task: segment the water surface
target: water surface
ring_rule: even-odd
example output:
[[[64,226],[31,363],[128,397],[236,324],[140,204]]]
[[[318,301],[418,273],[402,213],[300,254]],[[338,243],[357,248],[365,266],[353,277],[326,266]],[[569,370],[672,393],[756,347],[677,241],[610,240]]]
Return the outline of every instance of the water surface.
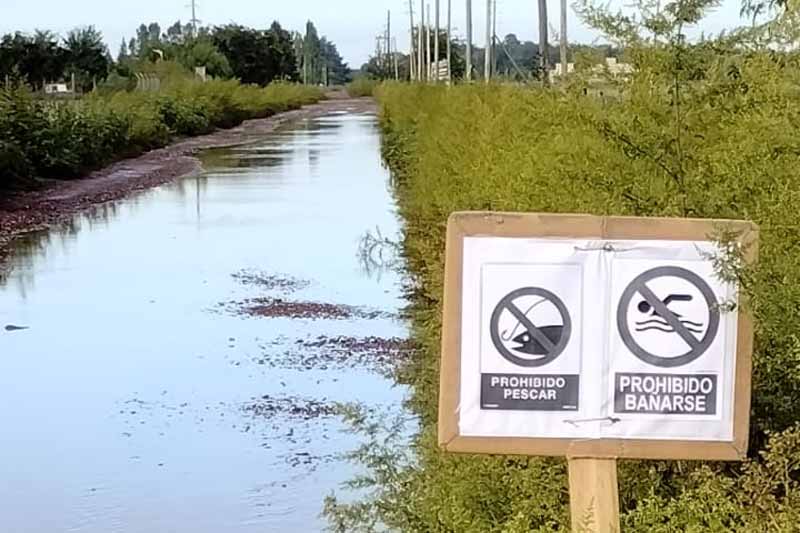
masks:
[[[0,333],[0,529],[4,532],[213,532],[320,531],[325,523],[319,516],[323,499],[355,472],[336,455],[357,445],[336,418],[291,416],[253,417],[241,408],[261,396],[328,403],[358,401],[397,409],[404,392],[367,369],[314,368],[299,370],[256,361],[278,357],[294,342],[323,335],[404,336],[404,326],[395,319],[355,320],[302,320],[237,317],[218,304],[274,294],[267,289],[240,284],[232,275],[244,269],[291,276],[311,283],[306,288],[280,297],[361,306],[392,312],[402,306],[396,275],[366,276],[356,254],[359,237],[376,226],[391,237],[397,234],[397,223],[380,158],[375,117],[367,115],[341,114],[300,122],[247,147],[211,152],[205,157],[206,172],[94,210],[50,231],[27,236],[15,243],[9,276],[0,285],[0,328],[8,324],[28,326],[29,330]]]

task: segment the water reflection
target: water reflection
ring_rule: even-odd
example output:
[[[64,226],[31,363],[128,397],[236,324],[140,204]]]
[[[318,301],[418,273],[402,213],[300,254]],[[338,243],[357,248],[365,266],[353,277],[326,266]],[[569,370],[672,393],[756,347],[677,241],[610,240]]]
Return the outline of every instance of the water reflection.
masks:
[[[365,276],[354,252],[366,227],[377,225],[388,239],[397,239],[397,223],[381,163],[374,116],[341,115],[299,124],[246,146],[209,152],[203,159],[208,171],[123,201],[101,206],[51,231],[33,233],[15,241],[8,276],[0,286],[0,324],[30,326],[30,330],[0,333],[0,479],[0,530],[36,533],[67,531],[95,533],[157,531],[229,532],[318,531],[325,525],[319,517],[324,497],[358,472],[355,467],[339,461],[338,456],[358,443],[326,406],[357,401],[398,410],[404,392],[365,368],[334,369],[313,363],[300,368],[280,365],[285,352],[320,337],[404,336],[404,325],[386,317],[372,320],[306,320],[246,318],[213,311],[220,302],[279,297],[396,311],[402,304],[397,274],[387,271],[379,284]],[[307,283],[288,296],[266,288],[241,284],[232,275],[245,269],[288,274]],[[248,411],[244,408],[266,398],[291,409]]]
[[[360,240],[357,254],[362,271],[367,277],[373,278],[380,282],[385,273],[397,273],[402,265],[401,248],[399,242],[384,235],[378,226],[374,230],[370,230],[365,233]]]

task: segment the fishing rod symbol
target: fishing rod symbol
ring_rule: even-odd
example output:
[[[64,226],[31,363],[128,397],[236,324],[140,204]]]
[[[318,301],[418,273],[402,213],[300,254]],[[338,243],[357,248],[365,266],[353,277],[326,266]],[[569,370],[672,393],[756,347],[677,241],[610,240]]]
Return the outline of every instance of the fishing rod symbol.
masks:
[[[503,341],[516,343],[518,345],[511,348],[516,351],[533,355],[548,355],[548,347],[544,346],[541,341],[537,340],[524,325],[522,321],[518,319],[512,331],[509,333],[507,329],[502,332],[501,337]],[[537,327],[537,329],[554,345],[559,341],[563,333],[564,325],[551,326]],[[549,300],[543,298],[532,305],[523,313],[525,317],[529,317],[532,310]],[[524,331],[516,335],[521,327]]]
[[[534,287],[528,287],[515,290],[500,301],[495,308],[491,318],[490,331],[493,343],[498,352],[507,360],[519,366],[528,367],[537,367],[546,365],[558,357],[567,346],[571,333],[571,318],[564,303],[553,293],[545,289]],[[562,324],[553,324],[542,326],[535,324],[531,316],[534,310],[545,303],[551,304],[560,316]],[[513,327],[501,327],[501,320],[506,325],[513,319]],[[536,301],[531,304],[530,297],[538,297]]]

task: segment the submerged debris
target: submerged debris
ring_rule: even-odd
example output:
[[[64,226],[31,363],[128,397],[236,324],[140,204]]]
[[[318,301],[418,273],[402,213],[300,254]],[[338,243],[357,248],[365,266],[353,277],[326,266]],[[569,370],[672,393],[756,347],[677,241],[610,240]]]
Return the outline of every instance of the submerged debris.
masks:
[[[273,291],[292,292],[298,291],[307,288],[311,283],[310,281],[297,278],[288,275],[278,274],[269,274],[264,272],[252,270],[243,270],[232,275],[233,278],[243,285],[250,286],[255,286]]]
[[[397,337],[387,338],[378,337],[320,336],[312,339],[298,340],[283,351],[279,351],[281,344],[271,343],[261,345],[264,354],[253,359],[254,363],[271,367],[295,370],[337,370],[358,368],[374,372],[384,376],[390,377],[410,359],[415,349],[413,344],[410,340]]]
[[[279,416],[308,420],[323,417],[332,417],[338,413],[338,409],[335,404],[312,399],[305,399],[293,396],[283,397],[275,397],[266,395],[243,406],[242,411],[255,417],[264,418],[271,418]]]
[[[319,302],[297,301],[289,301],[278,298],[256,298],[221,305],[238,315],[272,318],[315,319],[331,319],[335,320],[358,319],[364,319],[368,320],[384,318],[389,319],[396,318],[395,314],[380,310],[365,307]]]

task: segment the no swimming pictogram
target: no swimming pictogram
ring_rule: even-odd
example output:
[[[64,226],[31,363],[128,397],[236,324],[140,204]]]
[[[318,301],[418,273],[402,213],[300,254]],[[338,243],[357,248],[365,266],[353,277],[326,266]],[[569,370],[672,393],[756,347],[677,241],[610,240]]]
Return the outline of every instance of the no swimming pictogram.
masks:
[[[639,359],[651,365],[663,368],[673,368],[686,365],[698,359],[711,347],[719,332],[720,316],[719,303],[709,284],[696,273],[684,268],[672,266],[664,266],[649,270],[636,277],[622,293],[617,310],[617,327],[624,345]],[[679,305],[685,306],[678,310]]]

